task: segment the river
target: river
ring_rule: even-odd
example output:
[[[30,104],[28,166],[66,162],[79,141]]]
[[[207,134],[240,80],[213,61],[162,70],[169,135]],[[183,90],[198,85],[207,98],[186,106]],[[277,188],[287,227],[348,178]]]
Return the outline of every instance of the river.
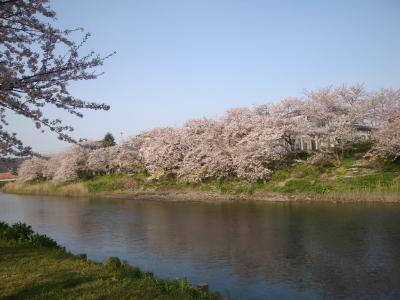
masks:
[[[74,253],[86,253],[90,259],[101,261],[110,256],[117,256],[132,264],[163,278],[187,277],[191,283],[207,282],[212,290],[235,299],[304,299],[337,298],[375,298],[400,299],[400,205],[390,204],[266,203],[247,202],[231,203],[198,203],[97,199],[75,199],[55,197],[41,197],[0,194],[0,220],[11,223],[21,221],[32,225],[34,230],[48,235]]]

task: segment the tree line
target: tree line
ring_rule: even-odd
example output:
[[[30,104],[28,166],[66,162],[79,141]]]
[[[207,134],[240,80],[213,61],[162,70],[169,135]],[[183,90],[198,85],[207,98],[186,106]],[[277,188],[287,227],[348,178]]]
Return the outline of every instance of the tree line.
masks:
[[[251,181],[266,180],[272,176],[274,170],[292,163],[302,155],[302,149],[298,147],[299,139],[312,140],[318,143],[318,149],[313,151],[314,157],[332,157],[340,161],[353,145],[359,143],[367,143],[371,146],[366,156],[394,160],[400,158],[400,90],[389,89],[367,92],[362,85],[352,85],[326,88],[308,92],[301,98],[287,98],[277,103],[270,103],[247,108],[238,108],[229,110],[221,117],[189,120],[182,127],[170,127],[156,128],[143,132],[116,145],[105,147],[105,143],[91,142],[73,146],[65,152],[46,158],[37,157],[24,161],[19,170],[19,181],[26,181],[39,178],[57,181],[64,181],[110,173],[127,173],[146,172],[154,176],[171,176],[182,182],[198,182],[210,179],[237,177]]]

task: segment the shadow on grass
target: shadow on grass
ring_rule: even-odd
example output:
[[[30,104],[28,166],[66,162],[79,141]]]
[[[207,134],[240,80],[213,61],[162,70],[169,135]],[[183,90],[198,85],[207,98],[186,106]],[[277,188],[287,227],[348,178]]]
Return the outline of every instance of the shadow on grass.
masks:
[[[91,282],[99,281],[99,277],[94,274],[87,275],[69,270],[73,265],[73,257],[65,253],[53,249],[39,248],[24,248],[20,246],[13,247],[15,248],[5,247],[0,247],[0,261],[2,268],[2,272],[8,273],[10,277],[5,280],[6,284],[12,282],[15,288],[12,292],[7,295],[0,296],[0,299],[57,299],[61,297],[73,298],[74,295],[79,297],[80,285],[85,285],[85,294],[90,293],[92,286],[93,292],[96,285],[92,285]],[[24,274],[23,276],[13,279],[13,273]],[[68,259],[68,266],[62,265]]]
[[[42,282],[40,283],[36,281],[25,284],[25,285],[11,295],[1,298],[4,299],[57,299],[57,296],[68,297],[69,291],[67,290],[73,289],[80,285],[97,280],[90,276],[84,276],[75,274],[72,272],[68,272],[60,274],[54,272],[47,274],[49,282]],[[76,294],[76,290],[73,291],[71,290],[71,294]],[[87,294],[88,290],[85,291]]]

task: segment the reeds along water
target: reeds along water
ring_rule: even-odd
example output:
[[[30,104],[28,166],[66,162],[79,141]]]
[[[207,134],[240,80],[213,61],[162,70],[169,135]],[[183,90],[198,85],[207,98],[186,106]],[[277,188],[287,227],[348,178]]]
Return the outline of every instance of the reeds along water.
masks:
[[[384,185],[378,182],[375,187],[371,187],[359,188],[352,190],[331,191],[331,192],[324,194],[315,196],[315,200],[321,199],[321,200],[345,202],[400,202],[400,182],[394,182],[388,185]]]
[[[13,183],[9,183],[4,186],[2,190],[7,193],[23,194],[36,195],[47,195],[77,197],[81,197],[88,196],[89,194],[88,190],[84,183],[73,183],[58,185],[54,183],[50,182],[42,182],[38,183],[26,184]]]
[[[400,202],[400,182],[396,180],[389,184],[384,184],[379,181],[375,184],[365,187],[360,186],[344,187],[340,189],[331,190],[325,193],[310,193],[305,192],[304,196],[311,196],[311,199],[317,201],[340,202]],[[8,183],[1,189],[7,193],[31,195],[63,196],[70,197],[84,197],[98,195],[94,192],[91,192],[85,182],[57,183],[46,181],[47,182],[27,183]],[[251,200],[251,193],[245,189],[240,193],[245,198],[247,193]],[[234,193],[234,190],[225,192],[229,194],[230,192]],[[202,191],[207,192],[207,190],[197,190],[200,192]],[[223,193],[223,189],[219,191]]]

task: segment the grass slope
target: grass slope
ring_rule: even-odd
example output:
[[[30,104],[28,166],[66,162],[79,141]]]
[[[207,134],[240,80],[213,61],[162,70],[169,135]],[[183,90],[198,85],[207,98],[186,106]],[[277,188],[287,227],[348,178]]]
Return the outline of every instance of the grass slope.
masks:
[[[217,294],[207,294],[191,286],[185,279],[169,281],[156,278],[151,273],[145,273],[125,263],[121,263],[118,258],[110,258],[103,264],[90,261],[66,252],[53,241],[45,236],[36,234],[31,231],[30,227],[23,224],[10,225],[0,222],[0,299],[7,299],[138,299],[221,299]]]
[[[11,193],[45,195],[82,196],[89,196],[104,192],[125,191],[151,191],[182,190],[211,191],[226,194],[249,194],[267,192],[279,193],[291,195],[307,195],[321,200],[382,201],[400,201],[400,162],[374,164],[361,158],[349,157],[340,164],[334,161],[321,165],[313,165],[305,161],[300,161],[288,168],[277,170],[272,178],[268,181],[251,183],[235,178],[223,180],[215,180],[194,184],[181,183],[172,178],[161,177],[157,178],[152,178],[142,174],[115,174],[99,176],[88,180],[83,180],[58,184],[49,182],[34,182],[23,184],[9,183],[2,190]]]

